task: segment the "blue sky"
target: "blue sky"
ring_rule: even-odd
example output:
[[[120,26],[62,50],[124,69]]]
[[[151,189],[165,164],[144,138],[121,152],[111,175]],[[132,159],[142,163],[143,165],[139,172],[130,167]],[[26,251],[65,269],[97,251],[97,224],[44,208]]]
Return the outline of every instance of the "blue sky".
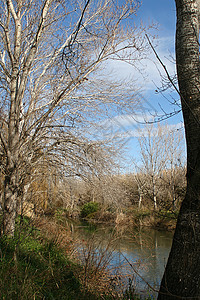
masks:
[[[174,0],[163,1],[165,0],[143,0],[142,5],[138,13],[138,17],[142,19],[145,24],[153,22],[157,25],[158,29],[155,33],[157,37],[155,42],[156,46],[156,50],[159,56],[164,63],[172,77],[175,73],[175,25],[176,21],[175,4]],[[158,112],[158,113],[162,111],[162,109],[168,113],[172,112],[179,108],[170,104],[167,99],[173,102],[173,98],[179,99],[179,96],[173,91],[168,90],[168,91],[162,95],[156,92],[158,88],[162,86],[160,75],[157,69],[165,76],[165,74],[162,68],[159,63],[152,52],[149,56],[150,61],[146,63],[147,82],[145,84],[149,87],[144,91],[144,96],[149,105],[155,108]],[[182,121],[182,115],[180,114],[173,118],[168,120],[169,123],[178,123]]]
[[[158,30],[153,30],[153,33],[156,37],[154,41],[155,48],[159,56],[164,63],[172,77],[175,75],[175,50],[174,52],[175,44],[175,0],[170,0],[166,1],[162,0],[143,0],[140,8],[137,14],[137,18],[135,19],[139,24],[141,20],[147,26],[153,23],[157,26]],[[170,112],[177,108],[169,103],[166,98],[172,102],[174,97],[177,101],[179,97],[173,91],[169,90],[162,95],[157,92],[162,85],[160,74],[166,76],[165,72],[155,57],[153,51],[149,51],[148,54],[147,59],[142,61],[138,66],[138,69],[142,69],[141,74],[132,67],[125,63],[115,63],[112,66],[116,72],[118,77],[123,77],[131,76],[138,81],[138,84],[141,85],[143,99],[146,104],[146,108],[149,110],[154,110],[158,112],[158,114],[163,110],[167,112]],[[174,119],[168,121],[172,123],[182,121],[182,114]]]
[[[153,23],[157,24],[157,30],[153,32],[156,35],[155,48],[159,56],[164,63],[168,70],[170,75],[174,76],[176,71],[175,64],[175,25],[176,21],[175,2],[174,0],[170,0],[166,1],[162,0],[144,0],[137,14],[138,20],[141,19],[143,23],[147,25]],[[172,90],[168,90],[162,94],[157,92],[162,85],[160,74],[166,75],[163,70],[152,51],[147,58],[142,64],[144,71],[144,75],[136,74],[134,69],[126,64],[118,66],[120,73],[126,76],[134,72],[134,77],[137,75],[138,82],[142,87],[142,94],[144,101],[146,121],[153,120],[152,115],[157,115],[157,118],[165,113],[173,113],[173,111],[181,109],[176,105],[171,104],[174,100],[179,101],[179,96]],[[127,136],[124,143],[127,148],[126,153],[127,162],[126,167],[127,171],[132,169],[131,160],[138,159],[137,136],[136,130],[139,125],[131,115],[127,116],[125,115],[116,117],[111,121],[118,131],[119,130],[126,131],[125,136]],[[173,127],[177,124],[178,128],[183,127],[182,112],[166,120]],[[141,114],[135,117],[141,121]]]
[[[154,21],[158,23],[160,28],[160,33],[166,34],[166,33],[170,34],[174,34],[175,30],[175,1],[173,0],[142,0],[142,4],[140,9],[137,15],[142,18],[144,22],[149,22]]]

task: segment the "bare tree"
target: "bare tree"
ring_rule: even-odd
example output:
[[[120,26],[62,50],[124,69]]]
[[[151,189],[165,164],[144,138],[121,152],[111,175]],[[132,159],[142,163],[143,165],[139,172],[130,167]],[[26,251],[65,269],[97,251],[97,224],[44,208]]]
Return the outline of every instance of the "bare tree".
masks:
[[[143,196],[149,199],[153,202],[155,211],[158,207],[158,205],[163,206],[166,199],[164,198],[166,188],[168,191],[171,199],[171,203],[175,206],[176,198],[176,190],[177,176],[179,176],[181,163],[184,165],[184,161],[183,157],[184,153],[184,141],[182,132],[173,127],[171,128],[167,124],[163,125],[157,124],[157,126],[151,124],[138,131],[138,141],[139,145],[141,162],[137,164],[135,163],[136,172],[135,177],[137,182],[140,199],[139,200],[139,206],[140,208]]]
[[[15,228],[15,221],[19,196],[23,197],[34,173],[39,165],[47,165],[58,166],[63,175],[88,172],[95,167],[97,171],[103,161],[101,153],[101,143],[88,141],[88,132],[91,132],[96,117],[97,122],[108,111],[118,108],[131,110],[133,102],[137,102],[137,94],[131,92],[129,85],[109,80],[108,71],[103,69],[109,60],[122,60],[134,65],[135,60],[141,58],[141,54],[145,47],[143,36],[143,28],[124,27],[128,17],[134,15],[139,5],[137,1],[127,0],[120,6],[111,0],[95,1],[90,0],[68,1],[63,0],[59,1],[52,0],[36,1],[18,0],[1,0],[0,5],[0,74],[1,111],[0,122],[0,148],[1,168],[4,175],[3,184],[3,214],[2,233],[13,236]]]
[[[153,203],[155,211],[158,205],[157,200],[158,202],[158,197],[160,184],[160,180],[159,180],[161,173],[166,167],[166,158],[167,152],[165,146],[165,135],[163,135],[162,129],[159,124],[157,129],[151,124],[139,132],[138,140],[140,149],[141,160],[141,164],[136,166],[136,170],[137,174],[136,177],[138,184],[139,189],[142,194],[147,196]]]
[[[166,203],[169,209],[174,211],[177,207],[178,201],[184,192],[186,184],[185,175],[186,175],[185,168],[186,164],[185,155],[185,141],[183,131],[183,129],[176,129],[166,127],[166,143],[165,145],[167,153],[166,162],[166,171],[162,174],[160,179],[168,192],[168,197],[171,203]],[[182,193],[179,192],[182,190]]]

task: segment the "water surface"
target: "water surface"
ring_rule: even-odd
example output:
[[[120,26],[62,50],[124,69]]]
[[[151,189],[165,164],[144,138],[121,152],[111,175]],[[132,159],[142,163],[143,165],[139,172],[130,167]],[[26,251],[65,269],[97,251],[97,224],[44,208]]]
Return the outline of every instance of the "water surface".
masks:
[[[147,228],[143,228],[139,230],[134,228],[115,230],[114,231],[112,226],[89,226],[86,224],[77,226],[73,226],[73,233],[83,240],[83,245],[92,245],[98,253],[103,253],[104,249],[108,249],[107,258],[108,267],[112,273],[119,277],[123,282],[126,281],[126,285],[132,283],[136,288],[137,293],[141,295],[156,295],[156,290],[158,290],[170,250],[173,236],[173,232],[155,230]]]

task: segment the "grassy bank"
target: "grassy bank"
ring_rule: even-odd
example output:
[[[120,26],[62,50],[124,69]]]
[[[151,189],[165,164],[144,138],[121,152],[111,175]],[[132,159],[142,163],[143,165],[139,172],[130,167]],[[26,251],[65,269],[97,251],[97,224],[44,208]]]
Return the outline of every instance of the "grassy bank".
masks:
[[[134,209],[131,211],[131,215],[133,219],[134,224],[141,226],[148,227],[155,229],[162,230],[174,230],[176,225],[178,215],[178,211],[173,212],[173,211],[162,210],[154,211],[146,209]]]
[[[75,264],[69,260],[66,254],[56,243],[55,240],[47,239],[41,231],[35,227],[29,224],[29,220],[24,219],[20,223],[14,239],[10,239],[2,237],[0,241],[1,256],[0,265],[0,287],[1,299],[78,299],[77,296],[82,300],[82,295],[78,278],[76,278],[75,273],[80,266]]]
[[[105,266],[101,267],[93,261],[93,265],[88,259],[81,261],[76,260],[72,254],[74,251],[74,242],[70,235],[70,231],[64,226],[51,219],[39,218],[34,220],[34,222],[27,218],[21,218],[19,217],[17,221],[17,230],[14,238],[10,239],[5,237],[1,237],[0,242],[0,299],[10,300],[15,299],[70,299],[74,300],[83,299],[139,299],[134,293],[133,287],[129,288],[123,293],[116,290],[118,283],[111,278],[107,272]]]
[[[84,204],[80,212],[80,217],[92,223],[93,222],[102,223],[113,224],[121,226],[122,225],[136,227],[149,227],[154,229],[167,230],[173,230],[175,229],[178,213],[178,211],[160,210],[151,210],[147,208],[142,208],[140,209],[136,207],[131,207],[126,209],[122,209],[119,211],[114,210],[102,206],[98,206],[98,203],[89,202],[89,203]]]

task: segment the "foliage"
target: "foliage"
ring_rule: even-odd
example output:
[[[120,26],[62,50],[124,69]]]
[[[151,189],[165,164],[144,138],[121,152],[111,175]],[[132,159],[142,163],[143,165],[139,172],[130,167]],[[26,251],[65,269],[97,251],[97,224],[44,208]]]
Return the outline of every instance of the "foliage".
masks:
[[[81,217],[84,218],[85,218],[94,213],[98,211],[99,207],[99,204],[96,202],[89,202],[85,204],[84,204],[81,210]]]

